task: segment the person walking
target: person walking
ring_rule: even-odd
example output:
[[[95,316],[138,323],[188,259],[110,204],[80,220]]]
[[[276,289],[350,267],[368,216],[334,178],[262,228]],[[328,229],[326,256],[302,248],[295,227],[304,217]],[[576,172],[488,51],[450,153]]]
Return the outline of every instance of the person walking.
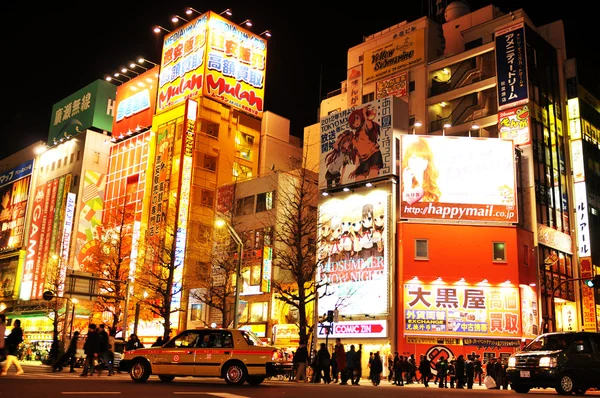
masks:
[[[346,353],[343,345],[340,338],[336,338],[335,352],[337,363],[337,370],[340,375],[340,385],[347,385],[348,376],[347,371]]]
[[[398,386],[404,386],[403,378],[404,360],[403,356],[399,356],[395,362],[394,375],[395,373],[395,385]]]
[[[75,372],[74,368],[76,360],[76,355],[78,339],[80,334],[79,331],[75,331],[70,341],[67,349],[65,352],[53,366],[53,372],[59,372],[63,370],[63,365],[68,361],[70,368],[70,374]]]
[[[465,367],[466,363],[465,362],[464,357],[461,353],[457,359],[455,364],[456,380],[456,388],[458,388],[463,389],[465,384]]]
[[[25,373],[19,361],[18,356],[18,349],[19,345],[23,342],[23,332],[21,328],[21,321],[18,319],[16,319],[12,330],[10,334],[6,337],[4,341],[5,347],[7,354],[7,358],[3,369],[0,375],[5,376],[13,363],[17,370],[16,375],[21,375]]]
[[[317,372],[319,378],[322,377],[326,385],[331,383],[330,371],[330,367],[331,359],[330,354],[325,343],[321,343],[318,351],[316,356]]]
[[[502,389],[500,388],[504,385],[503,374],[503,367],[501,362],[501,358],[496,358],[496,360],[494,364],[494,370],[496,385],[496,389]]]
[[[473,389],[475,370],[475,364],[474,359],[472,355],[470,355],[465,365],[465,373],[466,377],[467,389]]]
[[[109,336],[105,329],[105,324],[100,324],[97,331],[98,339],[99,358],[101,358],[103,363],[107,366],[109,371],[108,375],[110,376],[114,375],[113,364],[114,355],[111,350],[111,346],[109,340]],[[97,370],[99,376],[101,376],[104,365],[100,364]]]
[[[87,335],[86,340],[83,347],[85,355],[86,355],[83,366],[83,370],[79,377],[84,377],[88,376],[88,373],[93,374],[94,370],[94,364],[98,355],[99,349],[99,339],[97,329],[95,323],[90,323],[88,327],[88,331]]]
[[[338,371],[337,358],[335,348],[331,356],[331,369],[332,381],[337,384],[339,380],[338,375]]]
[[[437,375],[439,382],[438,387],[441,388],[447,388],[447,381],[448,363],[444,356],[440,356],[440,358],[437,362],[436,365]]]
[[[426,355],[422,355],[420,359],[419,367],[419,371],[421,375],[421,379],[425,387],[426,387],[430,386],[428,385],[431,375],[431,366],[430,362],[427,358]]]
[[[478,381],[480,387],[482,385],[482,381],[483,369],[481,360],[479,355],[475,355],[474,364],[474,371],[475,377],[474,375],[474,380],[478,380]]]
[[[373,359],[371,363],[370,372],[370,378],[374,386],[378,386],[380,384],[381,378],[381,374],[383,370],[383,364],[381,360],[379,352],[376,352]]]
[[[299,383],[301,378],[306,384],[307,380],[306,369],[308,361],[308,352],[306,347],[306,343],[304,341],[300,341],[299,347],[298,347],[294,356],[294,360],[296,365],[296,370],[297,368],[296,374],[295,381]]]
[[[6,318],[5,314],[0,314],[0,362],[4,362],[6,358],[5,342],[6,326]]]
[[[413,384],[413,382],[419,382],[419,379],[418,379],[416,374],[417,368],[416,360],[414,354],[411,354],[409,359],[410,365],[410,369],[408,377],[409,383],[409,384]]]
[[[354,372],[355,376],[354,381],[354,385],[360,385],[359,383],[362,377],[362,344],[359,344],[359,347],[355,354],[354,364],[355,368]]]
[[[350,349],[351,350],[346,353],[346,367],[347,379],[349,378],[353,386],[355,383],[356,373],[355,365],[356,357],[356,353],[355,346],[351,344]]]
[[[388,374],[388,378],[387,378],[390,383],[393,381],[394,373],[394,363],[399,353],[395,352],[393,357],[391,353],[388,355],[387,362]]]

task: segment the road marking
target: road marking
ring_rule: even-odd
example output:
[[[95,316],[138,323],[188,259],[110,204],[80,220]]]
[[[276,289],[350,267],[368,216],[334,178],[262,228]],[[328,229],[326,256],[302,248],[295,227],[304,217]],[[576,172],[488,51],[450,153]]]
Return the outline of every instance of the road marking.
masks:
[[[250,397],[227,393],[214,392],[214,393],[207,392],[181,391],[176,391],[172,393],[175,395],[208,395],[223,398],[252,398]]]
[[[87,391],[84,391],[80,392],[61,392],[62,395],[119,395],[122,393],[120,392],[115,392],[117,391],[112,392],[108,391],[99,392]]]

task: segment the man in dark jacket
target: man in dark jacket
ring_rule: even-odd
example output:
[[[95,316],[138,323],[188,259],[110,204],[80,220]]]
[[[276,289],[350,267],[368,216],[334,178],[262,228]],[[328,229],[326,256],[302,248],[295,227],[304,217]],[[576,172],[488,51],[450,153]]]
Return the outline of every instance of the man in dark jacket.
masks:
[[[447,375],[449,367],[448,361],[446,360],[444,356],[440,356],[440,359],[437,361],[436,366],[437,374],[439,381],[439,388],[447,388]]]
[[[53,366],[53,372],[59,372],[63,370],[63,365],[68,361],[70,368],[70,372],[73,373],[75,372],[74,367],[76,360],[76,355],[78,339],[80,333],[77,331],[75,331],[70,341],[67,349],[57,362]]]
[[[465,380],[465,362],[464,357],[461,353],[458,357],[455,364],[456,380],[456,388],[464,388]]]
[[[473,389],[475,370],[475,364],[473,356],[468,356],[468,359],[465,365],[465,373],[466,377],[467,389]]]
[[[111,346],[109,340],[109,336],[105,329],[105,324],[100,324],[97,331],[98,335],[99,357],[102,358],[103,363],[107,365],[109,371],[108,375],[110,376],[114,375],[113,366],[114,355],[111,350]],[[98,376],[102,374],[103,365],[99,365],[98,370]]]
[[[316,358],[316,370],[317,376],[316,381],[320,383],[320,378],[323,377],[324,383],[329,384],[331,383],[330,370],[331,358],[329,352],[325,343],[321,343],[320,348],[317,353]]]
[[[83,371],[80,377],[84,377],[88,376],[88,370],[92,374],[94,370],[94,363],[99,351],[99,339],[95,324],[91,323],[88,328],[87,337],[83,347],[86,357],[83,366]]]
[[[421,375],[421,378],[425,387],[428,387],[428,384],[431,377],[431,365],[429,360],[425,355],[421,355],[419,366],[419,371]]]

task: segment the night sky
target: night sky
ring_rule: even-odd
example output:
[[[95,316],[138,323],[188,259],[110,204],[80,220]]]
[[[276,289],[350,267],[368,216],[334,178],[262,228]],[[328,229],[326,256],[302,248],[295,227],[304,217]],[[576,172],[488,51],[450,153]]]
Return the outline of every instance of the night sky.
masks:
[[[185,9],[190,6],[201,12],[210,10],[220,12],[229,7],[233,10],[232,22],[240,23],[249,17],[255,25],[250,30],[258,34],[269,28],[273,35],[268,41],[265,109],[291,120],[291,133],[300,137],[305,126],[316,123],[319,100],[340,87],[340,83],[346,79],[347,49],[363,42],[363,38],[405,20],[412,21],[427,13],[427,0],[409,0],[395,3],[394,9],[385,8],[386,2],[365,2],[359,7],[350,2],[341,2],[337,5],[326,5],[308,1],[187,1],[77,1],[65,0],[56,2],[39,2],[13,1],[3,6],[3,33],[2,124],[0,130],[3,140],[0,155],[1,159],[39,140],[47,141],[52,105],[96,80],[112,74],[141,56],[159,64],[162,35],[155,34],[151,29],[157,24],[171,30],[181,25],[172,23],[171,18],[175,13],[186,18]],[[552,22],[562,18],[565,23],[568,57],[577,57],[583,82],[591,92],[599,96],[597,72],[600,59],[595,32],[595,16],[591,9],[584,9],[584,1],[572,0],[558,10],[545,1],[499,1],[469,1],[472,11],[493,2],[505,12],[523,8],[536,25]]]

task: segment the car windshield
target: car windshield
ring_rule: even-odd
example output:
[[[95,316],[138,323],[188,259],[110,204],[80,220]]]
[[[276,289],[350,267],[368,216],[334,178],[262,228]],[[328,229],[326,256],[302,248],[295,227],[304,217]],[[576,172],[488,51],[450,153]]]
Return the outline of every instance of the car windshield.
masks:
[[[253,332],[245,330],[241,330],[241,332],[244,338],[249,345],[254,345],[259,346],[264,344]]]
[[[528,352],[535,351],[550,351],[561,350],[565,349],[570,346],[573,340],[573,336],[567,335],[543,335],[538,337],[523,349],[522,351]]]

